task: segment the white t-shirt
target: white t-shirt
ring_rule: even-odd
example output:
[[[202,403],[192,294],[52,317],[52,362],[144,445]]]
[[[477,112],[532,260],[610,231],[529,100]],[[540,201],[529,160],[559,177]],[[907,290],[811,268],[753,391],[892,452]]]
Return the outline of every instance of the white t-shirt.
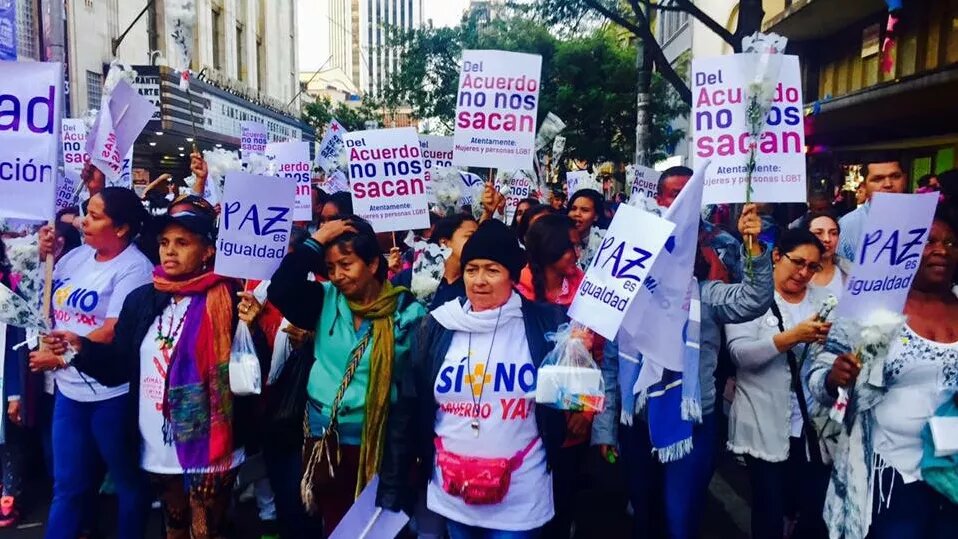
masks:
[[[52,299],[55,329],[67,330],[83,337],[104,325],[106,319],[119,317],[125,297],[135,289],[152,281],[153,264],[132,244],[110,261],[98,262],[95,258],[95,249],[82,244],[62,257],[55,267]],[[108,388],[71,367],[55,372],[56,385],[62,394],[75,401],[92,402],[106,400],[128,393],[128,384],[117,387]]]
[[[776,292],[775,299],[781,309],[784,316],[790,319],[790,325],[786,324],[786,329],[796,326],[801,322],[816,314],[816,306],[809,301],[809,295],[806,291],[806,295],[801,302],[796,304],[787,302]],[[801,411],[796,393],[792,390],[791,398],[790,437],[797,438],[802,436],[803,422]],[[804,351],[804,345],[799,345],[792,349],[797,358],[801,358]]]
[[[468,333],[456,331],[434,387],[434,394],[439,407],[436,418],[435,432],[443,441],[444,449],[460,455],[487,458],[509,458],[525,448],[539,436],[534,413],[535,400],[536,372],[530,356],[522,318],[514,318],[499,325],[493,345],[493,332],[472,334],[472,356],[467,365]],[[552,519],[554,513],[551,475],[547,470],[545,449],[540,438],[526,456],[521,465],[512,475],[510,488],[502,502],[494,505],[468,505],[460,498],[446,493],[442,487],[441,471],[437,467],[427,490],[427,505],[429,509],[458,523],[510,531],[523,531],[540,527]],[[485,380],[480,407],[480,428],[478,437],[473,433],[471,413],[478,398],[480,385],[472,385],[470,373]]]
[[[140,433],[143,440],[143,449],[141,457],[141,468],[150,473],[176,475],[184,473],[177,456],[175,446],[164,442],[163,435],[163,420],[162,408],[166,377],[173,350],[161,351],[157,339],[157,334],[152,330],[145,336],[140,349],[140,385],[138,402],[139,410],[138,419]],[[174,349],[182,332],[181,321],[185,316],[190,303],[190,298],[185,298],[178,303],[168,305],[152,324],[152,328],[159,327],[162,335],[171,338]],[[231,469],[241,465],[245,459],[245,451],[241,448],[234,451]]]
[[[813,283],[809,285],[820,289],[826,289],[830,294],[834,295],[837,299],[841,299],[844,289],[844,275],[841,269],[836,265],[832,279],[826,285],[817,285]]]
[[[921,478],[920,467],[922,452],[921,432],[938,407],[954,395],[958,384],[958,342],[948,344],[935,342],[920,336],[905,325],[900,335],[893,340],[884,367],[884,375],[887,390],[883,398],[874,409],[874,447],[876,452],[902,475],[907,484]]]

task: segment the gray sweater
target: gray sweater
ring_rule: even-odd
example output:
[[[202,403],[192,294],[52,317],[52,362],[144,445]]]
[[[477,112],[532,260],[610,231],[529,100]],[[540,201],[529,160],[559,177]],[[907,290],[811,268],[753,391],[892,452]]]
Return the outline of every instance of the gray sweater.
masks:
[[[769,248],[763,254],[753,259],[752,276],[745,275],[742,283],[729,284],[717,281],[700,282],[701,317],[700,360],[699,376],[701,391],[701,402],[703,415],[711,414],[714,410],[716,401],[715,376],[721,342],[721,331],[724,324],[742,323],[752,320],[768,311],[773,297],[772,267]],[[601,367],[606,395],[606,405],[604,411],[595,417],[593,425],[592,444],[616,445],[619,414],[618,357],[617,342],[609,341],[606,347]],[[744,250],[741,254],[744,268],[745,255]]]

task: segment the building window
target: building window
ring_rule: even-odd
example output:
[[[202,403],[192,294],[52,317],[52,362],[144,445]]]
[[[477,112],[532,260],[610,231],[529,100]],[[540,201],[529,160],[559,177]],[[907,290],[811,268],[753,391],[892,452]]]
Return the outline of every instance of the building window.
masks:
[[[689,17],[689,13],[681,12],[668,11],[663,14],[663,20],[662,35],[664,40],[669,40],[674,36],[688,23]]]
[[[224,36],[222,11],[215,9],[212,12],[212,44],[213,66],[215,69],[220,70],[223,68],[223,42]]]
[[[35,10],[37,3],[31,0],[17,0],[16,13],[17,37],[17,55],[19,60],[38,60],[37,29]]]
[[[237,25],[236,30],[236,43],[237,65],[237,76],[240,81],[247,81],[247,67],[246,56],[245,37],[243,27],[242,25]]]
[[[262,92],[266,91],[267,77],[265,65],[265,53],[263,41],[260,37],[256,43],[257,82],[258,89]]]
[[[99,109],[101,106],[102,94],[103,76],[101,73],[93,71],[86,71],[87,101],[87,110]]]

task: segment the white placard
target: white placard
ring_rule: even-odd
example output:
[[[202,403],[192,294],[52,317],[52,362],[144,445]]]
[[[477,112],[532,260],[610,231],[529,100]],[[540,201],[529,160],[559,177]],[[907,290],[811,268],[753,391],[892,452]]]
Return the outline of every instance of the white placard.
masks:
[[[347,132],[337,120],[333,119],[327,127],[322,140],[317,144],[316,159],[317,165],[325,172],[329,173],[338,167],[341,154],[345,148],[343,137]]]
[[[63,151],[64,169],[79,174],[82,170],[86,161],[89,159],[89,155],[86,151],[87,129],[85,122],[81,119],[63,119],[61,127],[61,135]]]
[[[570,197],[578,190],[584,186],[591,185],[592,183],[592,174],[586,170],[580,170],[578,171],[570,171],[566,172],[567,195]]]
[[[72,170],[66,170],[63,176],[59,177],[57,182],[55,210],[58,212],[74,205],[77,203],[77,197],[81,182],[79,173]]]
[[[675,227],[673,223],[647,212],[622,204],[617,212],[582,281],[568,313],[571,318],[585,325],[610,340],[615,338],[628,307]]]
[[[638,203],[643,200],[655,200],[658,194],[658,180],[660,176],[659,172],[651,168],[643,166],[633,165],[627,171],[630,176],[627,180],[630,187],[629,203],[638,207],[643,207]]]
[[[746,111],[749,97],[749,86],[760,63],[758,54],[736,54],[710,58],[694,58],[692,64],[692,110],[690,118],[693,131],[693,154],[697,167],[703,160],[711,160],[712,164],[705,179],[703,204],[740,203],[746,200],[746,173],[749,156],[749,131]],[[752,202],[804,202],[806,198],[806,167],[803,106],[800,68],[798,56],[783,55],[771,108],[766,118],[765,128],[759,140],[755,169],[752,177]]]
[[[266,144],[266,156],[274,161],[277,176],[294,179],[296,186],[296,202],[293,217],[294,221],[312,221],[311,166],[309,155],[309,143],[304,141],[292,141],[294,142],[271,143]]]
[[[425,170],[426,188],[427,192],[430,196],[430,201],[435,203],[435,198],[432,194],[432,177],[437,169],[452,167],[453,150],[454,144],[453,137],[426,135],[419,135],[423,164]]]
[[[465,50],[463,54],[463,62],[458,86],[453,165],[468,166],[509,170],[532,169],[534,153],[542,58],[538,55],[492,50]]]
[[[509,192],[506,196],[506,200],[504,214],[505,224],[512,224],[518,205],[522,199],[532,197],[536,189],[536,184],[534,180],[530,178],[531,173],[523,171],[517,171],[512,175]],[[493,184],[497,191],[503,192],[504,187],[498,177]]]
[[[0,78],[3,82],[3,94],[0,100],[0,217],[47,220],[54,216],[55,197],[61,148],[60,129],[62,97],[62,65],[58,63],[18,62],[0,62]]]
[[[323,174],[320,180],[316,182],[316,186],[327,194],[332,194],[338,192],[349,192],[349,182],[345,172],[337,169],[327,174]]]
[[[362,131],[349,133],[344,138],[348,155],[349,177],[354,213],[370,222],[376,232],[423,229],[429,227],[428,206],[428,195],[425,188],[425,177],[418,137],[413,127]]]
[[[266,146],[268,141],[266,125],[260,122],[252,121],[245,121],[241,123],[241,155],[245,156],[251,153],[262,154],[266,153]]]
[[[257,176],[241,172],[229,172],[226,178],[220,214],[215,271],[218,275],[246,279],[271,279],[287,251],[288,241],[293,220],[296,186],[291,179],[266,176]]]
[[[133,188],[132,179],[132,169],[134,149],[132,145],[124,158],[123,158],[119,175],[114,177],[106,176],[106,185],[110,187],[121,187],[131,189]]]
[[[875,193],[870,202],[871,206],[855,254],[854,264],[837,307],[837,314],[842,317],[861,319],[877,310],[885,310],[897,313],[902,312],[915,274],[918,268],[938,202],[938,193],[908,194]]]
[[[152,117],[155,107],[151,102],[137,93],[127,81],[119,80],[109,96],[105,96],[95,123],[88,136],[86,148],[92,162],[104,175],[109,185],[131,186],[130,167],[132,160],[131,154],[135,141]],[[127,168],[126,185],[122,185],[125,167]]]

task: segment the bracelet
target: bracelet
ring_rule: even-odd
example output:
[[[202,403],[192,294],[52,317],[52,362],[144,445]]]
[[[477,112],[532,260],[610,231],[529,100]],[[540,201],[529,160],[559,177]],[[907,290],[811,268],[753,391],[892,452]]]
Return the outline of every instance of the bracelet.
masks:
[[[77,350],[73,346],[68,344],[66,352],[60,356],[62,363],[62,369],[70,366],[77,355]]]

